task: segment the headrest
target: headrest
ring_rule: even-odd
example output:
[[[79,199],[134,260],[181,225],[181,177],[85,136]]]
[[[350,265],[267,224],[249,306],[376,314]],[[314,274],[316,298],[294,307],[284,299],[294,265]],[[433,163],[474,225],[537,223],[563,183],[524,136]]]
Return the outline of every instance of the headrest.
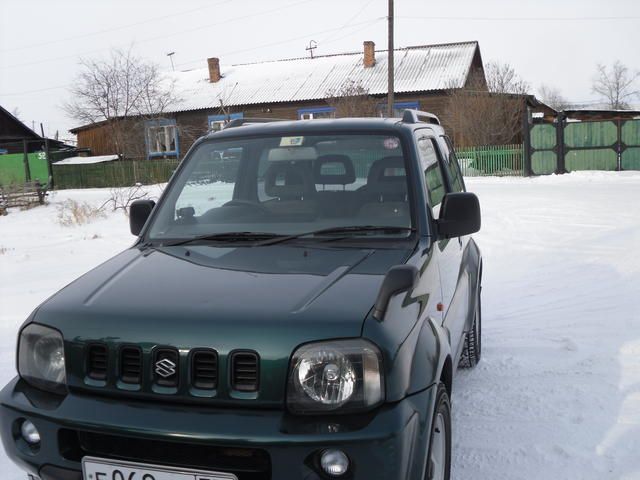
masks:
[[[391,181],[401,181],[406,182],[406,175],[404,159],[400,156],[389,156],[378,160],[373,163],[370,168],[367,181],[368,184]]]
[[[334,154],[330,155],[325,155],[318,157],[313,166],[313,171],[314,181],[316,184],[331,185],[345,185],[354,183],[356,179],[355,170],[354,166],[351,160],[348,156],[339,154]]]
[[[284,199],[300,198],[310,194],[315,188],[312,183],[308,170],[304,168],[310,165],[305,161],[306,165],[289,162],[275,162],[270,164],[265,174],[265,193],[271,197],[286,198]]]
[[[404,158],[400,156],[389,156],[376,161],[371,165],[367,181],[367,191],[383,197],[391,197],[406,198],[407,190],[407,182]]]

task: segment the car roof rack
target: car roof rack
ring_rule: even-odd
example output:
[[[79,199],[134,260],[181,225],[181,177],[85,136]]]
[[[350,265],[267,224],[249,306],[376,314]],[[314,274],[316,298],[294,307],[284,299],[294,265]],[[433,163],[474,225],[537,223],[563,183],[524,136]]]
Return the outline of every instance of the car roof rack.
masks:
[[[417,110],[413,109],[405,109],[402,116],[402,121],[405,123],[418,123],[423,122],[438,125],[440,125],[440,122],[437,116],[431,113]]]
[[[230,121],[225,125],[223,129],[233,128],[238,127],[244,125],[261,123],[265,123],[285,121],[291,121],[290,119],[270,118],[254,118],[249,117],[243,118],[234,119]]]

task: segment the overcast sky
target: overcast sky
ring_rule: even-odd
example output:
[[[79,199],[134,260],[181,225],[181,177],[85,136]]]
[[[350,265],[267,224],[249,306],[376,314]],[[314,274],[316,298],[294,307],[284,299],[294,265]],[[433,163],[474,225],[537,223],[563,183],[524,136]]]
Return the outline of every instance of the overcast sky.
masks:
[[[318,42],[317,55],[360,50],[364,40],[374,40],[378,48],[386,48],[386,0],[0,0],[0,104],[11,112],[17,107],[21,119],[29,125],[43,123],[47,134],[51,136],[58,130],[63,138],[77,122],[66,117],[60,106],[68,97],[67,88],[78,72],[78,57],[105,57],[111,48],[134,45],[135,53],[157,62],[162,68],[171,69],[167,53],[173,51],[176,70],[206,67],[206,57],[217,56],[226,64],[305,56],[305,47],[312,39]],[[396,47],[478,39],[484,63],[494,60],[510,63],[535,91],[542,83],[557,87],[570,102],[583,102],[598,100],[590,90],[596,64],[620,60],[634,70],[640,70],[640,0],[396,0]]]

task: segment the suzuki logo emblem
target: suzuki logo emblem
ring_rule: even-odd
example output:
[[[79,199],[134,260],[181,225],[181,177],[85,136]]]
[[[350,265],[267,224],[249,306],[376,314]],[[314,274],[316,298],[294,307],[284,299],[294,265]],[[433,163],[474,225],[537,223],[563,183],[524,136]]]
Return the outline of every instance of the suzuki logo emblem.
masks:
[[[165,358],[155,363],[155,372],[160,376],[164,378],[168,378],[176,373],[176,364],[170,360]]]

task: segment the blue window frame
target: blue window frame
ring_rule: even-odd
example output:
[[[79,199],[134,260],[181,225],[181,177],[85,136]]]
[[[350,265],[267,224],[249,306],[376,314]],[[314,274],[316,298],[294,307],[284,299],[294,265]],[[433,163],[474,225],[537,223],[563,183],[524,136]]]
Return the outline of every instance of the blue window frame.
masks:
[[[208,127],[209,131],[218,131],[222,129],[226,123],[232,120],[239,119],[243,118],[243,113],[233,113],[226,115],[208,115]]]
[[[308,120],[312,119],[325,118],[335,118],[335,107],[329,107],[319,106],[317,107],[311,107],[299,109],[297,112],[298,116],[298,119]]]
[[[179,157],[179,139],[178,130],[175,119],[156,119],[145,122],[145,141],[148,158],[171,156]]]
[[[414,109],[419,110],[419,101],[414,101],[410,102],[394,102],[394,117],[400,117],[405,109]],[[381,116],[386,116],[386,110],[387,106],[385,102],[381,104],[378,104],[378,110]]]

